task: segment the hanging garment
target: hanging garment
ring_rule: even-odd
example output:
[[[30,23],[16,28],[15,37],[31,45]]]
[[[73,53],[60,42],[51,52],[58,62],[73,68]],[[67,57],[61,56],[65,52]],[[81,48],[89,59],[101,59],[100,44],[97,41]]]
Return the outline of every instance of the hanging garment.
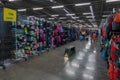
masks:
[[[113,78],[115,79],[119,78],[117,77],[120,76],[119,74],[120,74],[118,69],[116,68],[114,69]]]
[[[108,78],[111,80],[115,80],[113,78],[114,66],[114,62],[110,60],[108,71]]]
[[[56,24],[56,28],[59,32],[60,29],[60,25],[58,24]]]
[[[106,35],[105,30],[103,25],[102,27],[102,32],[101,30],[102,33],[101,34],[104,38]]]
[[[40,35],[44,34],[44,30],[42,29],[40,29]]]
[[[55,31],[53,29],[52,33],[52,37],[56,36],[55,35]]]
[[[35,31],[36,31],[36,35],[39,35],[39,30],[38,26],[36,26]]]
[[[112,27],[112,23],[114,19],[112,15],[108,17],[108,27],[111,28]]]
[[[115,44],[113,40],[111,43],[111,52],[114,52],[115,50]]]
[[[59,32],[62,33],[64,32],[63,28],[61,26]]]
[[[102,49],[102,57],[105,58],[107,57],[107,49],[105,48],[106,49]]]
[[[112,15],[110,16],[109,16],[107,20],[106,31],[106,35],[108,40],[110,40],[112,36],[111,32],[112,30],[112,24],[114,19]]]
[[[52,37],[52,40],[51,45],[53,49],[54,47],[54,37]]]

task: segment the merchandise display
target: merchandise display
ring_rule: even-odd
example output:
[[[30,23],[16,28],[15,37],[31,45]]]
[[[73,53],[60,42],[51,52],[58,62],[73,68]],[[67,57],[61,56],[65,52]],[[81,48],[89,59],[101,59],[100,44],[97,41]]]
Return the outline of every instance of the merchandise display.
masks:
[[[101,38],[102,43],[102,47],[101,45],[102,51],[101,49],[102,53],[102,57],[105,58],[108,64],[108,78],[111,80],[119,80],[120,78],[120,53],[119,55],[120,49],[119,45],[120,41],[120,31],[119,29],[120,25],[119,27],[120,19],[119,21],[120,14],[119,16],[120,12],[116,11],[115,13],[107,18],[106,21],[105,25],[101,27],[101,32],[102,40]]]
[[[0,0],[0,80],[57,80],[120,80],[120,0]]]
[[[6,56],[5,60],[8,59],[7,56],[9,57],[12,56],[11,59],[19,60],[23,59],[28,60],[26,59],[30,57],[28,56],[40,55],[41,52],[47,50],[51,48],[54,48],[62,45],[66,43],[71,41],[71,40],[73,41],[78,39],[77,33],[80,33],[78,32],[77,32],[77,28],[74,27],[68,28],[67,27],[62,25],[62,23],[56,23],[48,21],[45,21],[33,16],[24,16],[25,17],[27,18],[23,18],[23,16],[22,16],[17,17],[19,18],[17,23],[19,24],[12,26],[14,27],[10,29],[15,32],[12,32],[14,33],[10,32],[14,35],[14,40],[12,40],[14,44],[13,45],[14,45],[13,54],[9,55],[3,54]],[[10,45],[10,50],[12,48]],[[8,29],[11,27],[7,28]],[[11,45],[13,44],[9,44]],[[16,41],[15,40],[16,38]],[[15,44],[16,43],[16,46]],[[1,58],[2,60],[2,57]]]

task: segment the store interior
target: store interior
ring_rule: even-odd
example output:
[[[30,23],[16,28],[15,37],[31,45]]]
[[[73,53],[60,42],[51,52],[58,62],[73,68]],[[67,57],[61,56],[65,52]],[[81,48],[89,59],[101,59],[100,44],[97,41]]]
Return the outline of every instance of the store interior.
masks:
[[[0,0],[0,80],[120,80],[120,22],[120,0]]]

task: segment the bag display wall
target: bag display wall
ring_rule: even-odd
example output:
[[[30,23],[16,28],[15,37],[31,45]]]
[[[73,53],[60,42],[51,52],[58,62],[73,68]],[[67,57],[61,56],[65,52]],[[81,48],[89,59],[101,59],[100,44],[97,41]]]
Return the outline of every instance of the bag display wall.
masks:
[[[65,44],[65,43],[76,40],[78,39],[76,35],[78,33],[77,28],[71,27],[72,28],[68,28],[67,26],[62,25],[62,23],[59,23],[43,20],[33,16],[24,16],[18,15],[18,20],[16,25],[15,23],[12,27],[12,23],[4,23],[5,25],[2,24],[4,22],[1,22],[2,25],[2,27],[0,27],[1,31],[3,31],[0,35],[1,35],[1,39],[5,39],[2,41],[6,41],[8,42],[4,44],[6,45],[1,44],[1,46],[0,50],[2,50],[0,56],[0,61],[4,61],[10,58],[11,59],[18,60],[16,61],[24,59],[27,60],[28,57],[29,59],[29,56],[40,55],[41,52],[49,49],[52,48],[58,47]],[[3,32],[5,36],[3,38]],[[9,50],[5,50],[8,49],[8,48],[9,46]],[[4,47],[5,49],[1,49]],[[1,64],[4,65],[4,63]],[[13,42],[10,42],[11,41]],[[8,43],[10,44],[7,44]]]
[[[110,16],[106,19],[105,26],[104,24],[101,28],[101,34],[102,40],[101,38],[102,45],[101,47],[102,57],[107,61],[108,65],[107,63],[108,67],[108,78],[111,80],[119,80],[120,78],[120,46],[119,48],[120,42],[120,24],[119,26],[120,22],[120,18],[119,20],[120,16],[120,12],[116,11],[115,13]]]

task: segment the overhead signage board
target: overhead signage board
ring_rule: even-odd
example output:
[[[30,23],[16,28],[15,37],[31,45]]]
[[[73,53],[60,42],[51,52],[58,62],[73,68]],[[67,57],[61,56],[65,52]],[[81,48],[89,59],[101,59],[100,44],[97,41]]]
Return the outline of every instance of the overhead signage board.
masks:
[[[17,13],[16,10],[15,10],[8,8],[4,8],[3,11],[3,20],[7,22],[16,22],[17,17]]]

